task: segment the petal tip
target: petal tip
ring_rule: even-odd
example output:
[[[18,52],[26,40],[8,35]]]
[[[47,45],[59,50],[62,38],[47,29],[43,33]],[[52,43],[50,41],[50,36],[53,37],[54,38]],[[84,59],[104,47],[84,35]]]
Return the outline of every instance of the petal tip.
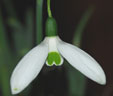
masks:
[[[99,76],[98,77],[97,81],[95,80],[98,84],[102,85],[106,85],[106,76],[103,70],[103,73]]]
[[[106,85],[106,80],[105,80],[98,82],[98,83],[102,85]]]
[[[106,76],[104,74],[104,76],[100,82],[98,82],[102,85],[106,85]]]
[[[16,88],[12,88],[11,91],[11,92],[13,95],[16,94],[20,93],[21,91],[19,88],[15,87]]]

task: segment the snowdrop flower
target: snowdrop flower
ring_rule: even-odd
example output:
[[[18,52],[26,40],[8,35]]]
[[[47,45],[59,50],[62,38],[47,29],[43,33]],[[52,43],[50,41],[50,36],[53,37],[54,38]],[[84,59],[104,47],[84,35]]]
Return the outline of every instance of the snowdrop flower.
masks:
[[[46,63],[47,66],[54,66],[52,65],[60,66],[63,64],[64,58],[75,68],[83,74],[94,81],[100,84],[103,84],[103,86],[106,82],[106,78],[103,70],[97,62],[88,54],[79,48],[71,44],[65,42],[60,39],[59,36],[50,36],[48,35],[41,43],[27,53],[18,64],[14,70],[11,77],[11,82],[10,80],[11,86],[12,94],[17,94],[19,93],[27,87],[37,76],[41,70],[44,64]],[[48,24],[46,30],[53,32],[55,28],[54,28],[54,24],[49,22],[49,25]],[[54,29],[49,28],[51,26],[48,26],[51,25],[52,27]]]
[[[25,55],[16,67],[14,71],[13,72],[11,79],[11,83],[12,93],[15,94],[19,93],[20,92],[30,84],[36,77],[39,73],[43,66],[46,60],[47,67],[48,66],[52,66],[54,65],[59,66],[63,64],[63,57],[75,68],[88,77],[94,81],[100,84],[105,84],[106,82],[105,75],[101,67],[100,66],[92,57],[82,50],[73,45],[70,44],[63,41],[57,36],[53,37],[46,37],[39,45],[34,48],[29,52]]]

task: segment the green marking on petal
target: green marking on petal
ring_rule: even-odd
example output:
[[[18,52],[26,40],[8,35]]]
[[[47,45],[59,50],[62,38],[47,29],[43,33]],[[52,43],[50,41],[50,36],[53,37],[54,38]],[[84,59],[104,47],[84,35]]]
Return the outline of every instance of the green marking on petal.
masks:
[[[14,88],[15,91],[19,90],[17,89],[19,88]]]
[[[52,66],[55,62],[55,65],[60,65],[61,61],[61,57],[59,53],[57,52],[51,52],[48,54],[47,61],[48,65]]]

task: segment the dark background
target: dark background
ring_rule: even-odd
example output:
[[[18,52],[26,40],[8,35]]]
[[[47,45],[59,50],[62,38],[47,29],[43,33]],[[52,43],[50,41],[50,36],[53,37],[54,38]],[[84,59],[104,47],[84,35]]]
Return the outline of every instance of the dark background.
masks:
[[[113,54],[113,10],[112,12],[113,8],[112,4],[113,2],[112,0],[73,0],[60,0],[62,1],[56,0],[56,16],[57,20],[60,19],[59,23],[60,27],[59,31],[63,33],[60,33],[61,36],[65,41],[70,42],[72,39],[74,30],[80,19],[83,13],[90,5],[94,5],[95,6],[95,10],[87,26],[84,31],[82,48],[89,53],[100,63],[104,70],[106,74],[107,79],[107,83],[106,86],[101,86],[95,83],[90,80],[87,81],[87,83],[86,96],[113,96],[113,60],[112,62]],[[60,5],[59,3],[60,1]],[[60,6],[57,6],[58,5]]]

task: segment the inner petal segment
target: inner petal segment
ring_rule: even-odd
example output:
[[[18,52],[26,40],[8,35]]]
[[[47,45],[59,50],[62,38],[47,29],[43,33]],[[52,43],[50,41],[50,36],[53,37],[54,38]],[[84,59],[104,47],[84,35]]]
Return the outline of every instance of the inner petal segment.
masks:
[[[49,52],[48,55],[46,62],[47,65],[49,66],[53,66],[55,63],[56,66],[60,66],[63,62],[63,59],[58,52]]]
[[[46,41],[48,42],[49,47],[49,51],[48,56],[46,62],[47,65],[50,66],[57,65],[55,66],[60,66],[63,62],[63,58],[60,54],[57,48],[57,36],[52,36],[54,37],[46,37]]]

